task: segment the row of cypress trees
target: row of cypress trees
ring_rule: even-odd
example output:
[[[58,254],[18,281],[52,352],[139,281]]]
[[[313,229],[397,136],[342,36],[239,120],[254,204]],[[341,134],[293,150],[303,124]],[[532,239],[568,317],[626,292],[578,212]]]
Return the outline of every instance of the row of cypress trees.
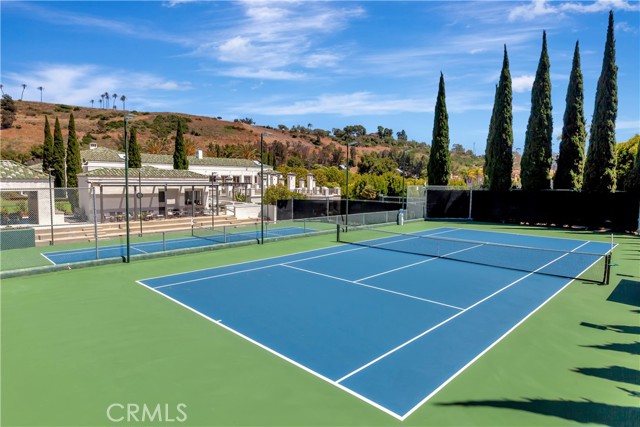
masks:
[[[70,113],[68,128],[68,135],[66,147],[64,141],[59,118],[55,119],[53,135],[47,115],[45,118],[43,152],[43,164],[42,168],[45,173],[51,172],[56,187],[60,188],[65,187],[74,188],[78,186],[78,180],[77,175],[82,172],[79,143],[76,135],[74,115]],[[174,169],[188,170],[188,162],[183,133],[183,126],[179,124],[176,134],[174,158]],[[137,141],[137,129],[133,126],[126,137],[128,141],[128,168],[141,168],[142,164],[140,147]]]
[[[556,173],[554,177],[554,189],[581,190],[594,193],[614,192],[616,187],[615,162],[615,122],[617,114],[617,68],[615,61],[614,17],[610,10],[602,71],[598,82],[587,160],[584,156],[586,135],[583,107],[583,81],[580,65],[579,42],[575,47],[571,74],[567,91],[565,113]],[[523,190],[542,190],[551,188],[550,176],[552,161],[552,117],[550,69],[545,32],[543,32],[542,50],[532,88],[531,109],[525,139],[525,145],[521,163],[521,180]],[[487,141],[485,164],[485,182],[490,190],[504,191],[511,187],[513,133],[512,126],[512,93],[507,52],[505,45],[502,70],[496,92]]]
[[[50,125],[48,120],[48,116],[45,116],[44,138],[43,149],[43,171],[51,174],[54,179],[55,187],[77,187],[78,183],[77,175],[82,172],[80,154],[80,150],[75,129],[75,123],[73,114],[71,114],[69,119],[67,144],[65,148],[65,145],[59,120],[56,116],[54,127],[54,131],[52,136]]]

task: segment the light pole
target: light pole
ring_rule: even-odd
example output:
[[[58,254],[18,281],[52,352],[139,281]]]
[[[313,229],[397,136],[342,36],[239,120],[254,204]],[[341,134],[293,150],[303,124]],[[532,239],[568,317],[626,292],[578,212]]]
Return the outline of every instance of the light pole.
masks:
[[[51,222],[50,227],[51,233],[50,231],[51,237],[50,245],[54,245],[54,206],[55,206],[52,189],[52,172],[55,168],[49,168],[48,171],[49,179],[50,201],[50,220]]]
[[[138,213],[139,217],[140,227],[139,237],[142,237],[143,233],[143,228],[142,207],[142,202],[143,194],[141,184],[141,168],[142,167],[138,168],[138,193],[137,191],[136,197],[138,201]]]
[[[264,136],[272,134],[268,132],[264,132],[260,134],[260,180],[261,202],[261,244],[264,244],[264,186],[265,188],[264,181],[264,170],[263,166],[264,160]]]
[[[346,149],[347,153],[346,160],[346,187],[345,191],[346,195],[346,208],[345,225],[348,226],[349,204],[349,171],[350,167],[349,160],[349,147],[353,146],[357,143],[355,142],[348,142],[350,143],[346,143]]]
[[[214,184],[216,180],[216,176],[217,174],[216,172],[212,172],[210,179],[211,183],[211,192],[210,197],[211,201],[210,205],[211,209],[212,221],[212,229],[216,228],[215,227],[215,215],[217,206],[214,207]]]
[[[130,232],[129,209],[129,186],[128,182],[129,156],[129,149],[127,133],[127,125],[129,120],[133,119],[136,115],[130,114],[124,116],[124,132],[125,154],[125,210],[126,232],[126,257],[125,262],[128,263],[130,262]]]
[[[403,150],[402,174],[402,190],[401,207],[404,211],[405,207],[405,203],[407,194],[405,184],[406,168],[405,170],[406,159],[406,155],[409,150]]]

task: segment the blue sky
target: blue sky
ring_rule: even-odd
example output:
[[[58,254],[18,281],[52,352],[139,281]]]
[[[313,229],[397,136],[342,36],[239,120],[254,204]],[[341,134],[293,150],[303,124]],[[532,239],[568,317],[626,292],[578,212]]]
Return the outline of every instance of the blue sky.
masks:
[[[640,132],[640,3],[636,0],[491,2],[487,1],[360,1],[169,1],[109,2],[95,1],[1,1],[1,80],[4,92],[19,100],[25,83],[24,100],[40,100],[39,85],[45,102],[89,106],[92,98],[97,108],[102,92],[126,96],[127,110],[179,112],[232,119],[250,117],[259,125],[308,125],[329,130],[350,125],[363,125],[372,133],[381,125],[397,132],[404,129],[410,139],[430,143],[439,74],[444,73],[451,142],[484,153],[494,93],[502,62],[503,44],[507,45],[514,92],[514,146],[522,149],[530,107],[530,91],[540,54],[542,31],[546,29],[551,68],[555,152],[562,126],[566,92],[575,42],[579,39],[585,87],[585,111],[588,127],[592,116],[597,81],[601,69],[609,10],[614,10],[619,96],[617,139],[622,142]]]

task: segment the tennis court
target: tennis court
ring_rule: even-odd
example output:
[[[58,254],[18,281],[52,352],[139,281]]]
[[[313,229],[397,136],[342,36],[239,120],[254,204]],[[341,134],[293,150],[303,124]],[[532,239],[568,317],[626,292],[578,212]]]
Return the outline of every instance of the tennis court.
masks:
[[[596,281],[604,279],[612,244],[452,228],[439,228],[412,234],[398,234],[376,230],[351,231],[340,234],[340,240],[349,244],[246,263],[140,280],[138,282],[217,324],[401,420],[406,418],[478,358],[587,269]]]
[[[244,242],[261,239],[261,230],[257,227],[244,231],[229,230],[221,228],[217,229],[202,227],[194,227],[191,232],[191,237],[149,240],[130,244],[130,255],[137,255],[208,246],[237,242]],[[98,259],[126,257],[126,244],[59,251],[45,252],[40,254],[54,265],[87,261]],[[299,227],[287,227],[277,228],[265,228],[265,238],[281,237],[312,232],[316,230]]]

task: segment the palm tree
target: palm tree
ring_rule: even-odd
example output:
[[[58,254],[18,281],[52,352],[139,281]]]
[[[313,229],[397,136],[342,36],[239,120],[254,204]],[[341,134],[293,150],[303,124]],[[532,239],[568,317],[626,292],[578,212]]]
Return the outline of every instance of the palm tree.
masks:
[[[21,85],[23,89],[22,90],[20,101],[24,100],[23,99],[23,95],[25,90],[27,86],[26,84],[23,84]]]
[[[103,103],[103,99],[104,97],[102,94],[100,101],[99,100],[100,104],[100,108],[102,108]]]
[[[42,104],[42,97],[43,89],[45,89],[41,86],[37,88],[41,93],[40,101]]]
[[[4,94],[3,90],[3,86],[1,83],[0,86],[0,91],[3,96]]]
[[[123,111],[126,110],[125,105],[126,96],[124,95],[123,94],[120,98],[121,102],[122,100],[123,106]]]
[[[114,109],[115,109],[117,97],[118,97],[116,93],[113,93],[112,96],[113,100],[114,99],[113,103]]]
[[[93,109],[94,103],[94,99],[91,99],[90,102]]]
[[[109,102],[110,96],[108,92],[106,92],[104,93],[105,99],[105,108],[109,109]]]

